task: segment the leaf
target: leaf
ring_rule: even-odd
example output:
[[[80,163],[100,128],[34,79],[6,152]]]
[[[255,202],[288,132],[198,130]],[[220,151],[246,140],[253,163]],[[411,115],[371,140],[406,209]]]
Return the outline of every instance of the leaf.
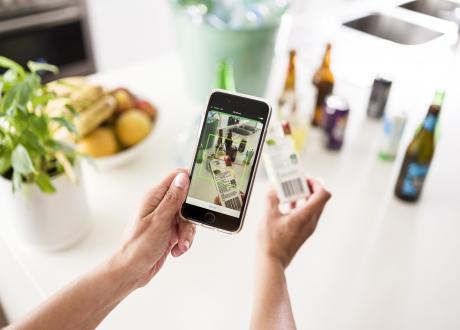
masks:
[[[32,73],[38,73],[41,71],[50,72],[54,74],[56,74],[60,71],[59,70],[57,66],[46,63],[44,63],[29,61],[27,64],[27,65],[29,69]]]
[[[19,64],[18,63],[3,56],[0,56],[0,67],[7,69],[10,69],[16,72],[22,77],[23,77],[27,74],[26,73],[23,67]]]
[[[68,111],[74,116],[77,117],[79,116],[79,112],[71,105],[70,104],[66,104],[65,106]]]
[[[1,175],[11,168],[11,150],[2,150],[2,152],[0,154],[0,175]]]
[[[74,124],[69,120],[63,117],[52,117],[51,119],[56,122],[60,124],[60,126],[64,127],[71,133],[78,134],[78,132]]]
[[[49,176],[41,172],[36,175],[35,176],[35,181],[38,186],[42,192],[47,193],[52,193],[56,192],[54,185],[53,185]]]
[[[31,79],[27,79],[22,82],[23,83],[16,85],[19,87],[16,96],[16,98],[18,105],[24,105],[24,107],[31,98],[34,89],[32,83]]]
[[[3,113],[9,111],[12,107],[13,103],[14,104],[18,90],[18,86],[16,85],[7,92],[4,96],[1,103],[0,104],[0,113]]]
[[[36,134],[28,130],[24,130],[19,138],[20,143],[24,145],[27,149],[27,150],[37,152],[35,153],[41,154],[45,151],[41,144],[39,139]]]
[[[13,179],[12,177],[13,185],[13,192],[15,192],[19,191],[22,185],[22,177],[20,173],[18,171],[14,170],[13,173]]]
[[[18,144],[14,150],[13,151],[11,158],[11,162],[15,172],[26,175],[31,173],[35,171],[33,164],[28,152],[25,147],[21,144]]]
[[[47,120],[45,116],[34,116],[30,118],[29,122],[32,128],[35,132],[41,139],[45,139],[47,137],[48,133],[48,125]]]
[[[47,147],[54,152],[61,151],[62,151],[67,154],[71,153],[75,153],[75,149],[68,143],[52,139],[50,139],[45,142]]]

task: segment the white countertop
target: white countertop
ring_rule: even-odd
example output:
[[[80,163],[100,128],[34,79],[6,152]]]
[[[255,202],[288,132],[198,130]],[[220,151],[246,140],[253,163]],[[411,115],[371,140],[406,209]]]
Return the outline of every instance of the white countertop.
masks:
[[[380,123],[366,121],[364,112],[369,90],[339,83],[340,91],[350,96],[351,115],[344,148],[340,153],[331,153],[322,149],[316,132],[312,132],[304,161],[306,174],[323,178],[333,195],[315,234],[300,251],[287,272],[288,280],[295,316],[299,329],[333,330],[338,329],[362,330],[373,329],[458,329],[460,325],[460,239],[460,180],[458,175],[460,166],[459,96],[453,88],[448,95],[442,117],[442,135],[420,202],[414,206],[394,199],[393,190],[401,161],[401,151],[396,163],[385,163],[376,158]],[[39,302],[110,255],[119,241],[123,228],[135,211],[142,194],[177,165],[175,137],[192,124],[202,107],[181,96],[185,88],[176,56],[166,56],[114,72],[98,74],[94,79],[108,85],[123,85],[152,100],[160,108],[160,118],[150,150],[135,162],[114,170],[99,173],[86,168],[85,175],[92,214],[92,230],[84,240],[69,250],[58,253],[41,253],[22,247],[8,234],[0,242],[0,296],[8,316],[14,321]],[[248,327],[254,276],[254,253],[256,242],[256,228],[269,184],[263,173],[259,171],[244,229],[239,235],[233,236],[199,228],[192,250],[180,259],[169,259],[163,270],[148,286],[134,293],[118,306],[101,325],[101,329],[242,329]],[[403,143],[405,147],[416,124],[421,121],[432,95],[415,91],[409,98],[413,109]]]

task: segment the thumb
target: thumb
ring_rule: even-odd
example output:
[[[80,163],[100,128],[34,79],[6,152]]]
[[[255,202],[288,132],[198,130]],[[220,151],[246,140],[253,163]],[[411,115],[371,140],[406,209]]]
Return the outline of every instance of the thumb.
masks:
[[[156,211],[159,215],[161,217],[169,218],[175,216],[180,209],[185,199],[187,192],[189,184],[189,178],[187,174],[182,172],[177,174],[157,208]]]

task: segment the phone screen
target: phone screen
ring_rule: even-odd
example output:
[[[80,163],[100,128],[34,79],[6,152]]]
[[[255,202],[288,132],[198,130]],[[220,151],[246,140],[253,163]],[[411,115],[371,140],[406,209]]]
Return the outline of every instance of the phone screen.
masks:
[[[249,195],[249,191],[260,151],[270,110],[268,105],[261,101],[221,92],[214,92],[211,97],[205,115],[191,173],[191,182],[186,202],[182,211],[184,216],[203,223],[229,231],[235,231],[239,229],[243,214]]]

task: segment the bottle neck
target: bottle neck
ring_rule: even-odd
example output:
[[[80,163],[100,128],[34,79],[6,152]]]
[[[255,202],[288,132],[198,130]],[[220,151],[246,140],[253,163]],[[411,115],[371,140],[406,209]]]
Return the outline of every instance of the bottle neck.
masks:
[[[328,45],[326,49],[326,51],[324,55],[323,60],[322,67],[324,68],[328,68],[328,70],[330,66],[331,54],[331,47]]]
[[[431,105],[427,115],[426,115],[425,119],[423,123],[423,129],[429,132],[434,132],[438,120],[441,107],[436,105]]]
[[[296,77],[295,72],[295,55],[291,54],[290,57],[287,75],[286,78],[284,89],[284,91],[291,91],[295,90]]]

